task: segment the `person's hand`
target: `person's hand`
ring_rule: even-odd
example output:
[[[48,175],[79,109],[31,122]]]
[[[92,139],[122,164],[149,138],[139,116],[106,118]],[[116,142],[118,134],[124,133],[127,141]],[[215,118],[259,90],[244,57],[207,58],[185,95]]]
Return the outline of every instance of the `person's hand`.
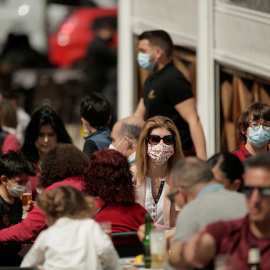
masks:
[[[167,231],[166,233],[166,237],[168,245],[168,249],[170,249],[171,244],[172,244],[176,229],[176,227],[173,227],[173,228]]]
[[[182,252],[181,252],[184,257],[186,261],[194,266],[199,268],[203,267],[203,265],[198,259],[197,255],[200,248],[201,242],[203,236],[206,231],[206,229],[207,228],[203,227],[195,234],[191,237],[184,243],[183,244],[182,248]]]
[[[145,234],[145,224],[142,224],[139,228],[137,232],[138,237],[141,242],[143,241]],[[172,229],[166,232],[166,238],[168,242],[171,242],[174,236],[176,228],[174,226]],[[152,226],[154,229],[153,223]]]
[[[138,237],[141,242],[142,242],[145,236],[145,231],[146,225],[144,224],[142,224],[139,228],[137,232]],[[153,229],[154,227],[153,223],[152,222],[151,225]]]
[[[44,269],[43,265],[40,264],[36,267],[40,270],[44,270]]]
[[[141,242],[143,241],[145,234],[145,226],[146,228],[145,224],[142,224],[139,228],[137,232],[138,237]]]
[[[34,208],[36,206],[36,202],[31,200],[29,202],[28,200],[27,208],[27,212],[31,212]]]

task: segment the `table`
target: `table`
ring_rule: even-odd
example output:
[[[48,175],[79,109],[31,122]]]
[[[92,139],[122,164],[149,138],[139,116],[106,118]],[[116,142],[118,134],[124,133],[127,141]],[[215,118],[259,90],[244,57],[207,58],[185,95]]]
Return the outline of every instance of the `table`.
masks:
[[[145,268],[142,266],[137,266],[132,263],[132,261],[136,258],[134,257],[129,257],[125,258],[120,258],[119,263],[123,268],[123,269],[128,270],[150,270],[154,268]]]

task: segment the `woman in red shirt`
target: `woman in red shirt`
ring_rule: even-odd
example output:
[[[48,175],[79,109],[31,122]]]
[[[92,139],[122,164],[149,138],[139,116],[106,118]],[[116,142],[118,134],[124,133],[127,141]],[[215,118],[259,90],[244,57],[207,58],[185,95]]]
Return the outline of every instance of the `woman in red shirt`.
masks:
[[[119,152],[111,149],[104,149],[93,153],[91,157],[90,162],[84,174],[85,182],[83,189],[84,193],[96,197],[98,206],[100,211],[94,216],[95,221],[100,222],[111,221],[112,232],[120,232],[137,231],[140,225],[145,222],[145,215],[147,212],[141,205],[135,202],[135,192],[132,180],[132,174],[130,170],[130,165],[126,157]]]

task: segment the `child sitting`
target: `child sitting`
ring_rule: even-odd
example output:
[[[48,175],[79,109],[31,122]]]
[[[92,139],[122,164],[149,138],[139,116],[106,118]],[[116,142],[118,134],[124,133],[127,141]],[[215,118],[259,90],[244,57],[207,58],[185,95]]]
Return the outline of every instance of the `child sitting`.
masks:
[[[110,122],[111,119],[110,104],[104,96],[98,93],[94,92],[87,96],[81,103],[81,119],[83,123],[84,131],[89,135],[85,137],[85,142],[83,150],[86,154],[90,157],[94,151],[108,148],[112,141],[111,138],[111,131],[107,126]]]
[[[9,227],[18,223],[22,220],[22,202],[19,197],[24,193],[26,188],[26,184],[30,175],[35,176],[36,174],[32,165],[32,164],[25,159],[19,154],[13,151],[9,151],[8,153],[1,156],[0,161],[0,225],[0,230]]]
[[[45,212],[46,218],[46,223],[50,227],[40,233],[33,246],[24,258],[21,267],[28,267],[37,266],[43,263],[44,270],[53,269],[69,269],[84,270],[89,269],[102,270],[100,259],[104,260],[104,265],[108,270],[113,269],[118,269],[118,256],[109,237],[103,232],[98,224],[93,220],[89,218],[93,210],[93,199],[90,197],[84,197],[80,191],[70,186],[63,186],[52,190],[47,193],[43,193],[38,196],[37,204],[40,209]]]

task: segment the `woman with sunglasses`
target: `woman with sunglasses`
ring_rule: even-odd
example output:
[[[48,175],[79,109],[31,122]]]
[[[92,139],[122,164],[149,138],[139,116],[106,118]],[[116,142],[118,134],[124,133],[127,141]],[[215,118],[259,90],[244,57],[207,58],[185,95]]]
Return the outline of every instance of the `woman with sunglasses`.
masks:
[[[177,161],[184,157],[182,150],[179,134],[175,125],[169,118],[161,116],[156,116],[147,120],[144,126],[143,126],[137,147],[135,165],[136,163],[135,174],[137,200],[148,212],[156,224],[170,227],[174,226],[176,213],[175,207],[166,196],[170,190],[168,179],[169,174],[172,168]]]

